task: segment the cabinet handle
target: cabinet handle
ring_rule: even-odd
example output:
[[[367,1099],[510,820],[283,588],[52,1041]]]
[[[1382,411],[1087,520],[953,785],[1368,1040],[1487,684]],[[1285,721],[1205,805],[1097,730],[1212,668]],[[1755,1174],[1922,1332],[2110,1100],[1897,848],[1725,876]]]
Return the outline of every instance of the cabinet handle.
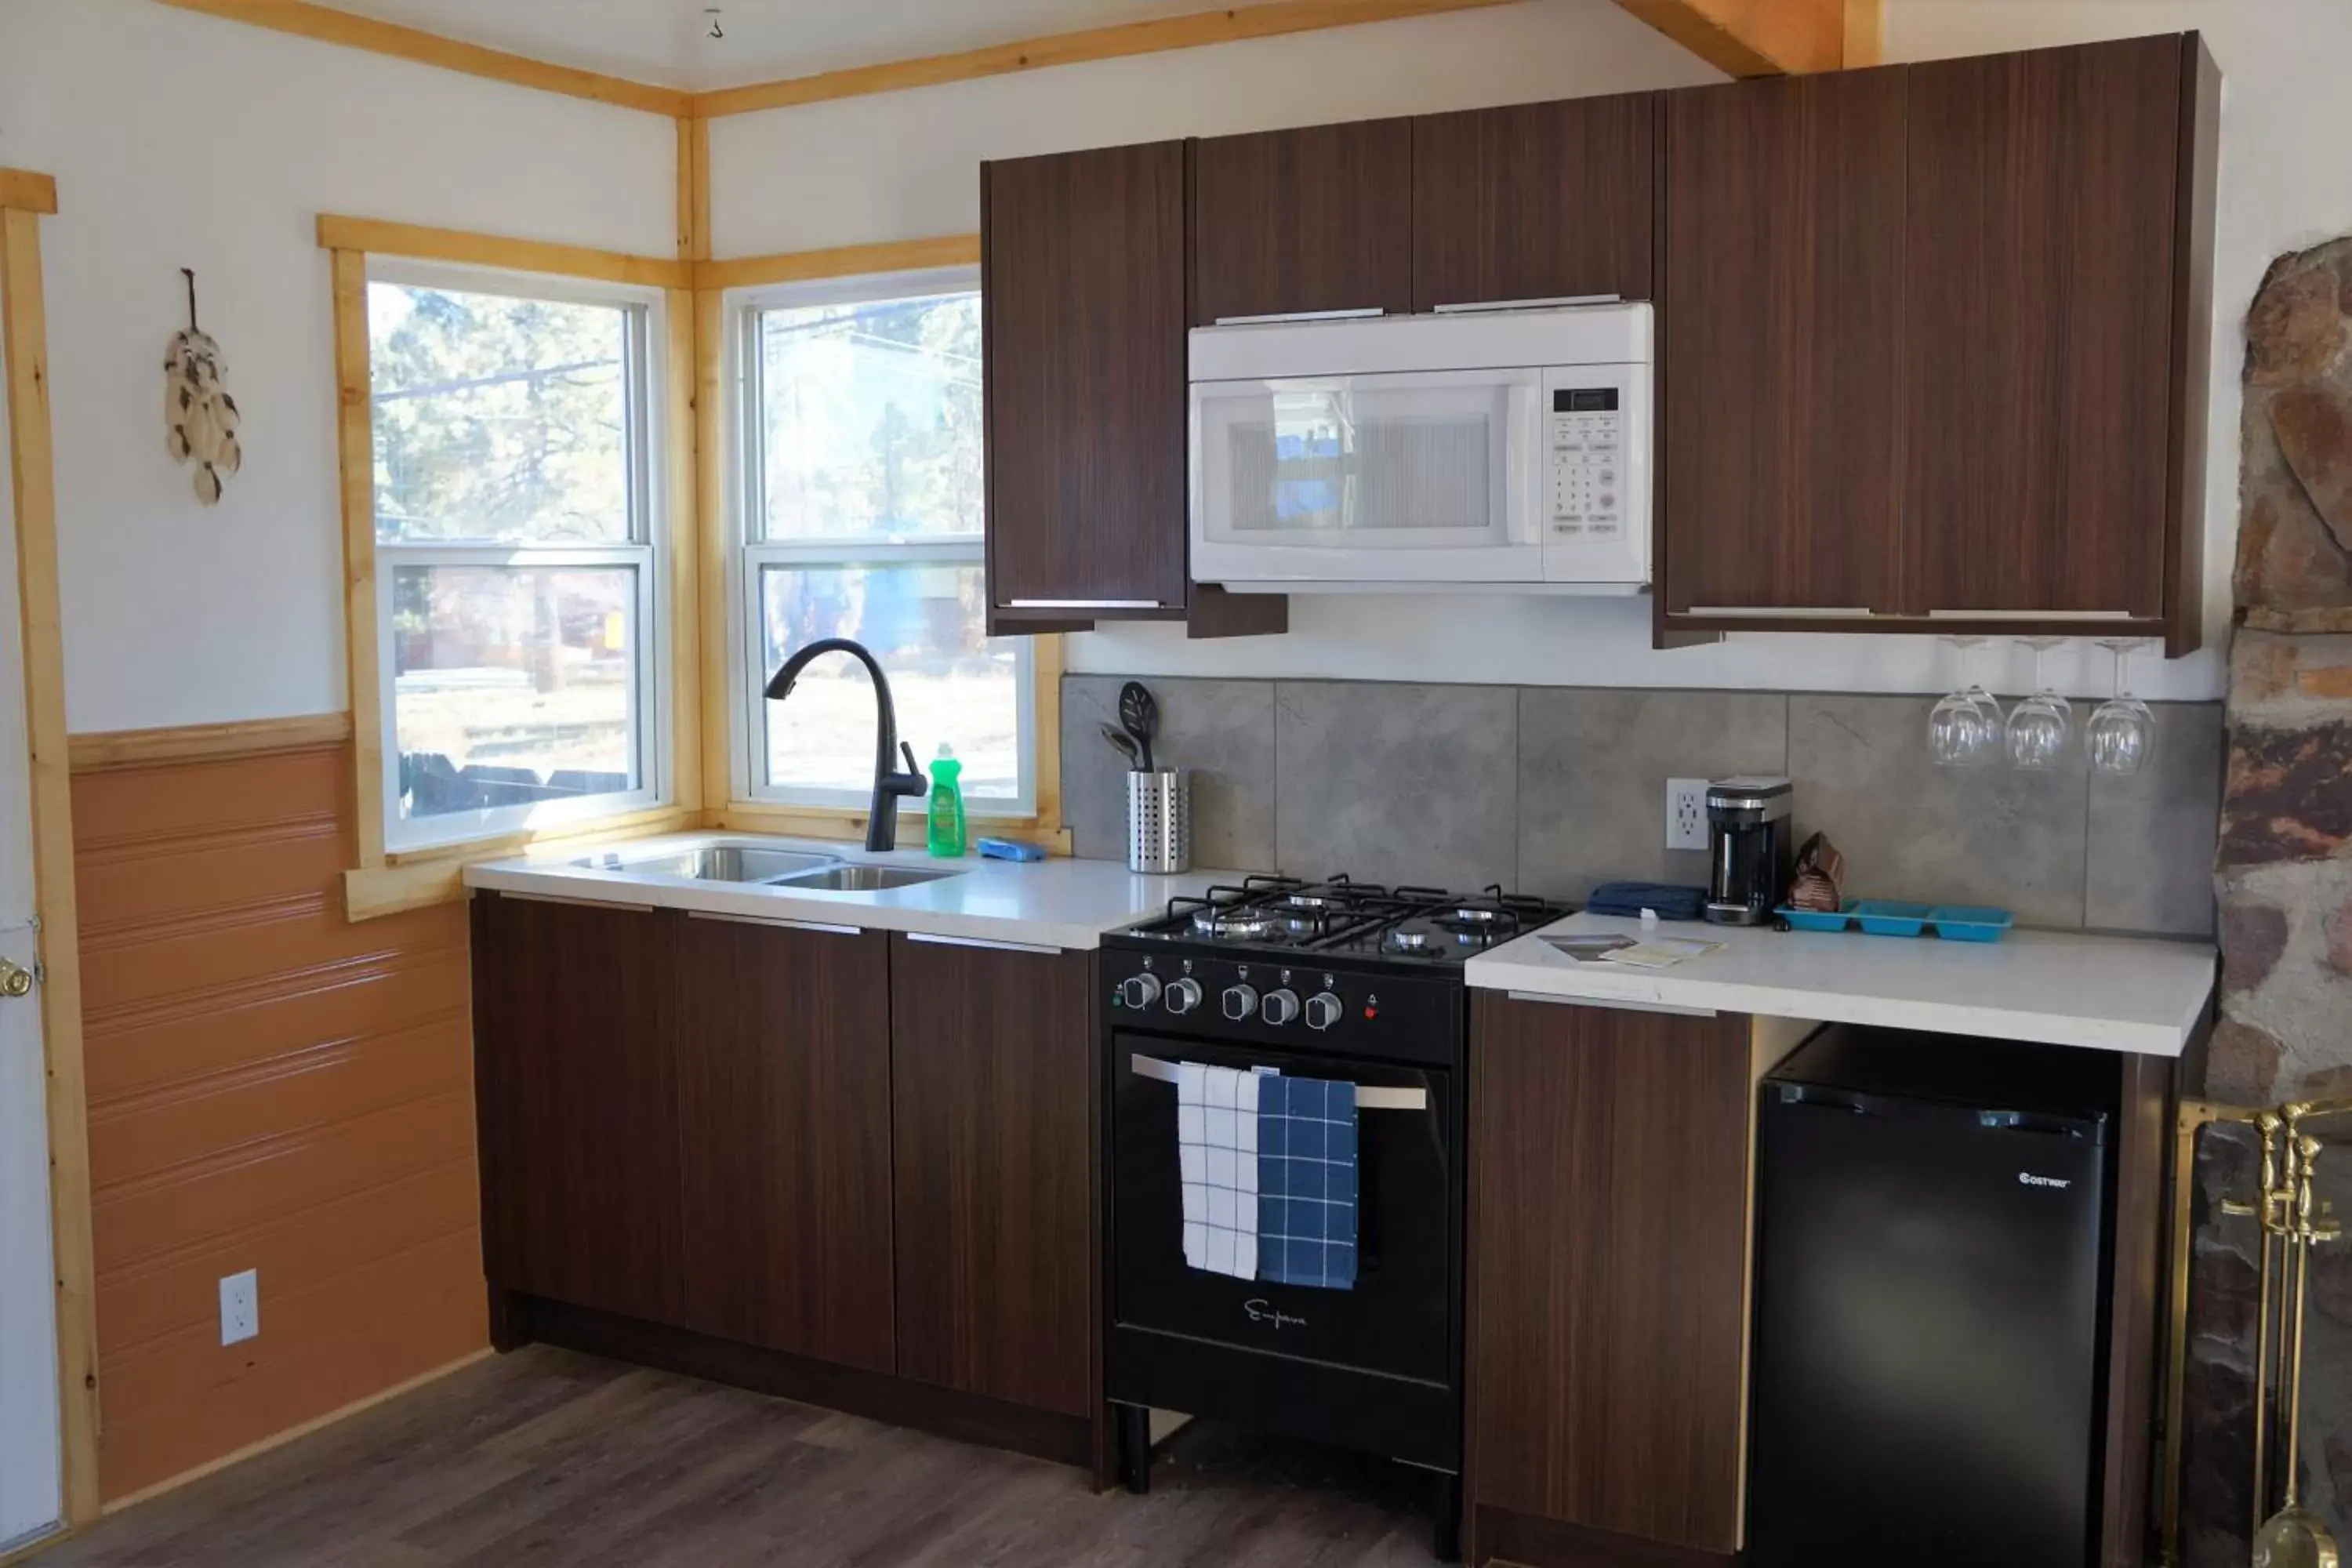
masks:
[[[688,912],[688,919],[771,927],[836,935],[856,936],[864,934],[864,928],[853,925],[821,922],[778,917],[762,917],[696,910]]]
[[[1218,326],[1292,323],[1374,318],[1383,317],[1387,313],[1384,307],[1372,306],[1283,313],[1274,313],[1217,317],[1213,324]]]
[[[1685,610],[1669,613],[1698,616],[1735,616],[1753,618],[1837,618],[1847,619],[1873,617],[1877,612],[1868,607],[1841,606],[1755,606],[1693,605]]]
[[[1440,303],[1433,307],[1433,314],[1469,314],[1621,303],[1622,295],[1612,292],[1484,301],[1466,301]]]
[[[2138,616],[2129,610],[2000,610],[1932,609],[1927,613],[1929,619],[1963,619],[1994,621],[2084,621],[2094,622],[2138,621],[2153,624],[2162,618]]]
[[[1002,607],[1012,609],[1076,610],[1155,609],[1173,607],[1155,599],[1010,599]]]
[[[1427,1091],[1423,1089],[1359,1085],[1354,1088],[1355,1104],[1359,1110],[1426,1110],[1428,1102]],[[1178,1082],[1180,1074],[1176,1064],[1139,1054],[1130,1056],[1130,1068],[1136,1076],[1172,1085]]]
[[[499,897],[519,901],[597,909],[625,912],[652,913],[656,905],[608,900],[499,890]]]
[[[1065,950],[1057,946],[929,933],[905,932],[908,941],[915,943],[1048,955],[1057,955]]]
[[[1717,1009],[1577,995],[1563,995],[1512,990],[1506,993],[1509,1000],[1517,1002],[1602,1008],[1685,1016],[1711,1018],[1718,1016]]]

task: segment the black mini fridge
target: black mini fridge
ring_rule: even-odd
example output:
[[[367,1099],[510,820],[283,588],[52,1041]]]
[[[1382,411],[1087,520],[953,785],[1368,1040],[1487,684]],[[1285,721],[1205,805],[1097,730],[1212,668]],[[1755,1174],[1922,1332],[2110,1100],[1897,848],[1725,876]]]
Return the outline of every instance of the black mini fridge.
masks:
[[[2116,1072],[2098,1053],[1833,1026],[1798,1050],[1760,1086],[1747,1563],[1758,1568],[1902,1563],[1905,1568],[2086,1568],[2097,1544]]]

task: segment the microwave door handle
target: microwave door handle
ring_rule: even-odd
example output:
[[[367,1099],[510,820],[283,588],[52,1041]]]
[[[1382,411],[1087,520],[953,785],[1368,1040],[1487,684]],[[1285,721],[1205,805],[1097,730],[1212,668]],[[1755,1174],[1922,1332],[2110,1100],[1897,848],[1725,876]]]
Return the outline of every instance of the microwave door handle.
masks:
[[[1507,539],[1513,544],[1538,544],[1541,542],[1540,509],[1537,503],[1542,494],[1543,463],[1549,455],[1540,406],[1540,376],[1516,379],[1508,386],[1508,425],[1511,437],[1506,443],[1507,460],[1510,461],[1506,499]]]

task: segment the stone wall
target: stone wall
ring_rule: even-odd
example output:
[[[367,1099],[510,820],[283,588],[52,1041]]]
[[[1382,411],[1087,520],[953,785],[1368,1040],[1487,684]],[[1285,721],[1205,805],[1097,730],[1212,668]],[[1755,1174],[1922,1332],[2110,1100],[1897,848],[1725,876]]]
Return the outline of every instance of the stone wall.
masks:
[[[2250,310],[2242,433],[2242,521],[2234,585],[2239,618],[2230,652],[2229,744],[2217,864],[2222,969],[2221,1020],[2213,1038],[2207,1096],[2241,1106],[2352,1093],[2352,237],[2277,259]],[[2198,1173],[2204,1205],[2194,1258],[2186,1563],[2242,1565],[2251,1507],[2247,1493],[2255,1235],[2251,1222],[2219,1215],[2216,1199],[2245,1196],[2254,1179],[2245,1139],[2211,1138]],[[2316,1253],[2305,1376],[2302,1470],[2308,1502],[2352,1542],[2352,1254],[2341,1241]],[[2352,1212],[2352,1127],[2345,1127],[2321,1167],[2339,1212]]]

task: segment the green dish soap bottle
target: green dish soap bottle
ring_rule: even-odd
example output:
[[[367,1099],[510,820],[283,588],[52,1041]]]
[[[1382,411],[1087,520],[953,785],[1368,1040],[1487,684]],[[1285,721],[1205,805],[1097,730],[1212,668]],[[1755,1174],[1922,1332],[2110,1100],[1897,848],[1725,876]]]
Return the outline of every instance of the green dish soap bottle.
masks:
[[[928,848],[930,855],[942,858],[961,858],[966,851],[965,811],[959,783],[961,765],[948,743],[940,743],[936,759],[929,765],[932,779],[928,812]]]

